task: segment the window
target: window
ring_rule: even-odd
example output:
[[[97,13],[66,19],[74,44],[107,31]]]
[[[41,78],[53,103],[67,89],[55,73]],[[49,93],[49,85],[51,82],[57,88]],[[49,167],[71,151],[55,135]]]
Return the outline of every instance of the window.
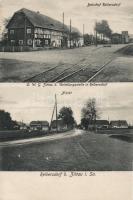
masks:
[[[11,40],[11,45],[15,45],[15,40]]]
[[[10,30],[10,34],[13,35],[14,34],[14,30]]]
[[[19,40],[19,45],[23,45],[23,40]]]
[[[38,39],[36,41],[36,45],[39,46],[40,46],[41,41]]]
[[[39,37],[37,36],[39,35],[35,34],[35,38]]]
[[[28,45],[32,45],[32,39],[28,39],[27,42]]]
[[[48,40],[45,40],[45,45],[48,45]]]
[[[29,27],[27,30],[27,34],[31,34],[31,29]]]

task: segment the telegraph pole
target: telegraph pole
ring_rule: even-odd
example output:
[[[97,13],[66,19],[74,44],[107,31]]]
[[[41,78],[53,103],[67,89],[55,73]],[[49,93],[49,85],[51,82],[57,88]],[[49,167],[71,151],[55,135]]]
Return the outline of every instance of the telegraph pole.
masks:
[[[24,16],[24,46],[26,46],[26,16]]]
[[[58,115],[57,102],[57,97],[55,93],[55,101],[56,113],[56,131],[58,134]]]
[[[71,47],[71,35],[72,29],[71,31],[72,27],[72,23],[70,18],[70,49]]]
[[[85,29],[85,25],[83,23],[83,46],[84,44],[84,39]]]
[[[51,119],[50,126],[50,131],[51,129],[51,125],[53,120],[55,109],[56,105],[54,103],[54,106]]]
[[[62,37],[62,47],[64,47],[64,11],[63,13],[63,30],[62,34],[63,32]]]
[[[95,44],[97,48],[97,26],[96,28],[97,24],[97,20],[95,23]]]
[[[63,13],[63,31],[64,29],[64,11]]]

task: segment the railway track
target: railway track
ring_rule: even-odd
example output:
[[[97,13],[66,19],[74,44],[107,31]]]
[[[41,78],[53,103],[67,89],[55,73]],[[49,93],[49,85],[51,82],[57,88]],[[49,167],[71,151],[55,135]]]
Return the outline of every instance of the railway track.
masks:
[[[56,69],[57,67],[62,66],[65,64],[59,64],[61,65],[57,65],[42,72],[34,75],[33,76],[28,78],[22,81],[25,82],[32,82],[33,80],[33,83],[35,79],[40,77],[41,76],[42,76],[51,71]]]
[[[90,82],[104,70],[106,66],[107,68],[108,64],[109,64],[115,59],[112,59],[110,60],[100,67],[98,71],[85,82]]]
[[[82,73],[86,73],[86,74],[85,78],[88,79],[84,81],[86,82],[90,82],[93,81],[94,77],[95,79],[97,75],[98,76],[108,65],[109,64],[115,59],[112,59],[106,62],[106,63],[101,66],[97,67],[100,69],[96,70],[93,71],[92,69],[92,72],[88,75],[90,75],[89,79],[87,76],[88,76],[86,72],[86,71],[90,65],[85,65],[76,71],[73,71],[75,72],[69,74],[64,77],[60,78],[61,79],[56,80],[56,83],[61,82],[65,81],[64,82],[70,81],[69,82],[71,81],[70,78],[74,81],[71,82],[78,82],[80,79],[82,75]]]
[[[92,70],[87,71],[91,65],[92,64],[86,63],[86,60],[87,54],[86,57],[80,60],[79,63],[73,64],[68,64],[62,63],[48,69],[44,71],[26,79],[22,82],[45,82],[43,83],[52,82],[56,83],[61,82],[90,82],[104,70],[115,58],[109,59],[106,63],[101,66],[97,66],[97,69],[96,69],[92,67]],[[92,55],[93,53],[93,52],[101,48],[101,47],[98,48],[93,50]],[[74,69],[75,67],[76,69],[76,70]]]
[[[72,76],[74,74],[79,73],[77,72],[82,71],[85,66],[85,64],[83,63],[85,59],[81,59],[83,60],[80,60],[80,62],[72,65],[73,64],[60,64],[56,66],[42,72],[26,79],[22,81],[25,82],[46,82],[44,83],[51,82],[60,82],[62,80],[67,78],[68,77]],[[75,67],[78,70],[74,70]]]

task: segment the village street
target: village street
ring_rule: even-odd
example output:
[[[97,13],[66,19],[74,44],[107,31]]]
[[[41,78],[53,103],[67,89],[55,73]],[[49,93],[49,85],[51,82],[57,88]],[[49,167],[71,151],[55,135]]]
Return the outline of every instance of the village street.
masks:
[[[62,81],[63,82],[67,81],[68,82],[83,82],[88,81],[90,77],[94,75],[103,65],[111,61],[101,72],[94,80],[100,82],[104,81],[106,82],[133,81],[133,57],[129,56],[124,56],[118,53],[114,53],[118,50],[126,45],[113,45],[110,47],[103,47],[103,45],[99,45],[98,47],[92,46],[73,49],[59,50],[58,49],[54,50],[37,51],[27,52],[13,52],[15,53],[4,52],[0,53],[0,82],[21,82],[25,81],[38,74],[43,72],[48,71],[48,72],[37,77],[33,82],[52,82],[57,77],[61,78],[65,70],[65,76],[66,76],[72,73],[77,70],[77,71],[84,67],[84,69]],[[47,71],[52,68],[54,70]]]
[[[58,135],[52,141],[47,139],[41,139],[36,142],[35,141],[28,143],[27,144],[23,142],[17,145],[12,143],[6,147],[0,145],[0,170],[4,170],[35,171],[57,171],[61,171],[65,170],[74,171],[120,171],[132,171],[133,150],[133,146],[131,142],[129,142],[110,137],[109,133],[107,134],[94,133],[92,132],[81,130],[74,130],[63,134],[62,138]],[[133,134],[132,130],[122,130],[123,134],[127,134],[131,135]]]

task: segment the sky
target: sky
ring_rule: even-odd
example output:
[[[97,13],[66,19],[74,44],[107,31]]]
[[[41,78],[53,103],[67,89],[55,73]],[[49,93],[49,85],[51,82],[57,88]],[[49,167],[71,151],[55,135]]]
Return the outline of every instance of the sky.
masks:
[[[127,120],[128,122],[133,124],[133,101],[132,88],[132,84],[128,83],[112,83],[105,86],[98,86],[94,87],[88,86],[79,86],[74,87],[62,86],[49,86],[43,87],[27,86],[23,84],[12,84],[0,83],[0,109],[4,109],[5,111],[10,112],[13,119],[18,121],[22,121],[26,123],[35,120],[46,120],[50,122],[54,105],[54,98],[55,92],[57,95],[58,107],[58,111],[64,106],[71,107],[73,111],[75,119],[79,124],[81,117],[81,111],[83,107],[86,103],[89,98],[96,98],[97,105],[100,115],[101,119],[110,120]],[[63,92],[69,92],[70,94],[61,95]]]
[[[69,25],[70,17],[72,21],[72,26],[77,27],[82,33],[83,31],[83,24],[85,24],[85,33],[93,33],[93,30],[95,22],[104,19],[109,21],[109,24],[113,32],[118,32],[120,33],[121,31],[128,30],[130,34],[133,34],[133,1],[131,0],[77,0],[55,0],[22,0],[24,1],[16,0],[0,0],[0,23],[2,24],[3,18],[7,18],[12,16],[14,12],[24,7],[31,10],[38,11],[41,13],[56,19],[60,21],[62,21],[62,14],[64,11],[65,15],[65,23]],[[103,6],[102,7],[103,3],[115,3],[118,5],[116,6]],[[91,4],[101,3],[101,6],[91,6],[87,7],[88,3]]]

